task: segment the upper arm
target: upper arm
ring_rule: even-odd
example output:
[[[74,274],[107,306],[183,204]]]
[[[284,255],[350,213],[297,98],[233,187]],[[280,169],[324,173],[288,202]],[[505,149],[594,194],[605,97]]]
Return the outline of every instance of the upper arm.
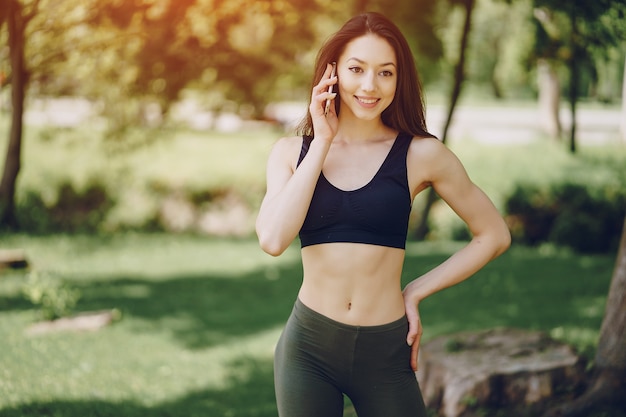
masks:
[[[474,236],[491,230],[499,230],[504,224],[502,217],[487,195],[476,185],[470,179],[464,167],[456,155],[443,144],[437,140],[428,140],[421,143],[413,151],[413,160],[419,167],[422,178],[418,185],[424,188],[423,184],[431,185],[437,193],[468,226]]]
[[[274,145],[267,160],[266,173],[266,194],[265,199],[270,198],[279,192],[295,172],[300,143],[296,138],[280,138]]]

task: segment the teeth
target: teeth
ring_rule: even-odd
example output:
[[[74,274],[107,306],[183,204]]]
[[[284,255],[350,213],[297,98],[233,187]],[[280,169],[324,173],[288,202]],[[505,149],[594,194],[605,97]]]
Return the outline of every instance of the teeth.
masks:
[[[359,101],[365,104],[373,104],[378,101],[376,100],[378,99],[366,99],[358,98]]]

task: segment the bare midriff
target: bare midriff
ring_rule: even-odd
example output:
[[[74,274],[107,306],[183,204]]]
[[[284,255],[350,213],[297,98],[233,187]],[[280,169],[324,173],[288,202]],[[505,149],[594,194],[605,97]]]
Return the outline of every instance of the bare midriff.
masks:
[[[405,252],[401,249],[373,245],[339,242],[308,246],[302,249],[303,274],[303,282],[298,295],[300,301],[310,308],[332,319],[346,324],[368,326],[389,323],[402,317],[405,312],[400,281]]]

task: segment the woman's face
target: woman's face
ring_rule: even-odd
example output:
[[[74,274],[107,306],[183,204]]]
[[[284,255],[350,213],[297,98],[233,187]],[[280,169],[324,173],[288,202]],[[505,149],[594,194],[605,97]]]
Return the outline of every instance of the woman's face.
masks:
[[[390,105],[394,98],[397,81],[397,65],[395,52],[391,46],[385,39],[373,34],[368,34],[354,39],[347,44],[337,63],[338,85],[339,97],[341,101],[341,112],[348,111],[359,119],[372,120],[380,117],[381,113]]]

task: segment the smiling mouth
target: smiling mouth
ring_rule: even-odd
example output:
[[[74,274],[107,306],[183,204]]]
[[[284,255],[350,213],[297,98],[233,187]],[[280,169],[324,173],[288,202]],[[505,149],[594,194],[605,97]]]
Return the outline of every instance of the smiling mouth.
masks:
[[[368,99],[355,96],[356,100],[363,104],[370,105],[377,103],[380,100],[378,99],[374,99],[368,98]]]

